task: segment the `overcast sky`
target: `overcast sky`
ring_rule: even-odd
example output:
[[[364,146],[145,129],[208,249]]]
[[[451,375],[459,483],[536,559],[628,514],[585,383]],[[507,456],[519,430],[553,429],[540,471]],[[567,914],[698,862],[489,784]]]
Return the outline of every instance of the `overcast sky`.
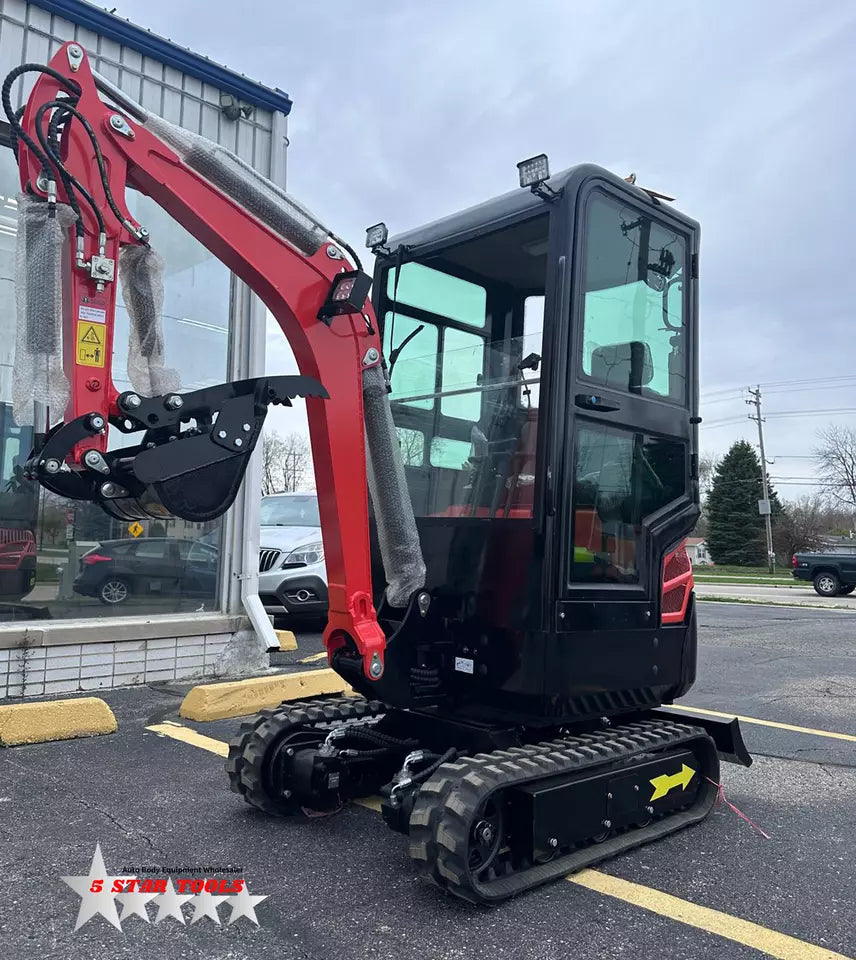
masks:
[[[856,185],[856,54],[856,2],[676,2],[658,5],[560,0],[506,0],[286,3],[279,1],[177,3],[173,0],[120,0],[117,13],[288,94],[295,100],[289,124],[288,189],[336,230],[361,246],[366,225],[385,219],[393,234],[515,188],[517,160],[547,151],[554,171],[583,160],[596,163],[677,197],[677,206],[702,222],[701,300],[702,452],[721,453],[738,437],[756,438],[740,388],[760,382],[767,390],[767,450],[776,479],[812,476],[811,455],[818,427],[832,421],[856,425]],[[779,479],[781,495],[794,497],[807,489]],[[777,416],[807,410],[843,411],[809,416]]]

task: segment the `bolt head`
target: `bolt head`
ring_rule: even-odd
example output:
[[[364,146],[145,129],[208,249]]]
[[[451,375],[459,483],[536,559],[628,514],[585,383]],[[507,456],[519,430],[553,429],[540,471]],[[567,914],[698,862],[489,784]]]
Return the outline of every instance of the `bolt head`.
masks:
[[[556,849],[554,848],[558,847],[558,842],[557,838],[552,837],[548,839],[548,845],[552,848]]]
[[[110,121],[111,126],[117,129],[122,129],[124,122],[121,116],[115,114],[111,116]]]
[[[650,805],[645,807],[646,811],[649,815],[653,815],[654,811],[654,807]]]
[[[251,425],[248,423],[244,423],[242,426],[242,431],[248,433],[251,429]]]
[[[86,452],[84,459],[85,463],[90,465],[95,464],[100,462],[100,455],[96,450],[91,450]]]
[[[142,402],[140,397],[135,394],[128,394],[124,400],[124,406],[129,409],[136,409],[140,407]]]
[[[50,459],[44,463],[46,472],[53,474],[58,472],[61,465],[59,461],[55,459]]]
[[[140,236],[144,237],[148,237],[150,232],[147,228],[140,226],[139,231]]]
[[[612,821],[608,819],[604,819],[602,822],[603,827],[609,830],[612,826]]]
[[[221,439],[226,439],[227,435],[226,431],[224,430],[219,430],[217,436]]]
[[[184,402],[182,397],[173,393],[165,399],[164,403],[166,408],[170,410],[176,410],[181,408]]]
[[[234,443],[235,447],[241,447],[244,441],[240,438],[235,438]]]
[[[103,417],[99,415],[94,415],[90,420],[90,426],[94,429],[99,430],[103,429],[105,425],[105,421]]]
[[[116,492],[116,488],[114,484],[110,482],[106,482],[101,485],[100,490],[101,494],[106,497],[110,497],[114,496]]]

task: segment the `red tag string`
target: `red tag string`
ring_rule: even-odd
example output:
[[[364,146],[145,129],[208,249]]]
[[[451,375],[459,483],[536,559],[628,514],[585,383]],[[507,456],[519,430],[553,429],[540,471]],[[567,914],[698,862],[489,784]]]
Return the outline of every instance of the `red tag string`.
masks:
[[[331,811],[318,811],[302,806],[301,809],[302,813],[308,818],[322,818],[334,816],[342,810],[344,806],[340,801],[339,806]]]
[[[721,800],[725,805],[741,819],[748,823],[757,832],[767,840],[772,838],[766,833],[737,807],[737,806],[728,800],[725,794],[722,783],[718,783],[707,777],[705,777],[708,783],[714,785],[717,789],[717,803]]]

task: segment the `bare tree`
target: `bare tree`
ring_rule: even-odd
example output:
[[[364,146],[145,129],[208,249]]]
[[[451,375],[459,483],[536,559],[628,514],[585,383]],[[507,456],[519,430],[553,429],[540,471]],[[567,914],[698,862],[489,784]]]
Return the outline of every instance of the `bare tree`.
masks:
[[[284,491],[295,491],[305,488],[311,476],[312,459],[309,442],[306,435],[292,431],[283,438],[283,448],[281,464]]]
[[[712,486],[713,480],[719,460],[715,455],[707,454],[702,454],[699,458],[698,467],[699,483],[702,500],[704,501],[709,493]]]
[[[308,440],[305,435],[295,432],[283,436],[272,430],[265,433],[263,439],[262,464],[262,495],[299,490],[306,486],[311,476],[311,454]]]
[[[399,427],[397,427],[397,436],[404,466],[421,466],[424,461],[424,447],[425,441],[424,434],[420,431]]]
[[[782,513],[774,518],[773,525],[774,548],[780,564],[787,564],[794,553],[815,551],[823,547],[824,535],[828,532],[829,512],[823,496],[818,493],[807,495],[786,504]]]
[[[703,454],[699,457],[698,468],[701,509],[699,519],[693,532],[694,536],[706,537],[708,532],[707,499],[712,488],[714,478],[719,461],[715,455],[709,454]]]
[[[262,495],[269,495],[275,493],[282,492],[282,479],[280,466],[283,442],[281,437],[276,431],[264,432],[262,450]]]
[[[830,495],[837,501],[852,508],[856,506],[856,432],[850,427],[831,425],[819,432],[820,446],[815,449],[814,454],[817,470],[820,478],[826,485]]]

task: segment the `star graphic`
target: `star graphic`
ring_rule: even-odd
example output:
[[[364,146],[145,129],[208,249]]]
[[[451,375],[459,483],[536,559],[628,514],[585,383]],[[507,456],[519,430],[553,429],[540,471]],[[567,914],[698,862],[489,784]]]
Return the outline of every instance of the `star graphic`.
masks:
[[[216,896],[204,890],[193,897],[194,914],[191,920],[191,926],[204,917],[208,917],[219,925],[220,921],[217,911],[218,905],[228,898],[224,896]]]
[[[116,898],[123,903],[123,909],[120,920],[124,921],[131,916],[135,915],[150,923],[150,921],[145,904],[159,895],[137,891],[117,894]]]
[[[257,926],[260,926],[254,909],[257,904],[268,898],[268,895],[261,896],[257,895],[250,895],[249,891],[245,883],[242,889],[237,895],[231,896],[226,898],[231,907],[231,914],[227,923],[230,925],[240,918],[245,917]]]
[[[118,930],[122,930],[115,903],[115,895],[111,892],[114,881],[118,879],[133,879],[133,877],[108,875],[104,862],[99,843],[97,843],[88,876],[65,876],[60,878],[81,897],[81,901],[75,927],[76,932],[90,919],[99,914]],[[100,881],[99,888],[93,893],[92,887],[95,880]]]
[[[155,920],[156,925],[160,923],[165,917],[173,917],[183,924],[187,924],[181,909],[181,905],[193,898],[193,894],[177,894],[173,885],[171,878],[167,879],[167,888],[166,892],[156,896],[158,911]]]

